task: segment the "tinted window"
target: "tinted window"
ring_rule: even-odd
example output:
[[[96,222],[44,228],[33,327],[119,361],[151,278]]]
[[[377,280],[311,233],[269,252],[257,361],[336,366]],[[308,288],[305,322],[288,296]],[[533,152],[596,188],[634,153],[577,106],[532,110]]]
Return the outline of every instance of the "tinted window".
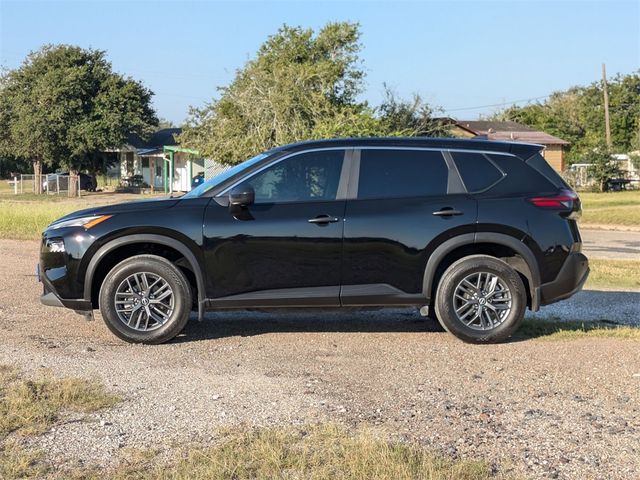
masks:
[[[477,192],[488,188],[502,178],[503,174],[481,153],[469,152],[451,152],[459,172],[466,188],[468,192]]]
[[[447,190],[448,170],[442,154],[436,151],[406,150],[386,150],[362,149],[361,154],[358,191],[358,198],[412,197],[417,196],[444,195]]]
[[[502,155],[490,154],[488,155],[497,166],[507,174],[506,178],[490,189],[491,194],[511,194],[536,193],[554,191],[555,189],[548,179],[547,179],[537,171],[529,166],[523,161],[520,158],[508,155]]]
[[[526,163],[534,168],[543,175],[557,187],[560,188],[571,188],[557,172],[549,165],[541,154],[537,153],[527,160]]]
[[[248,179],[244,184],[251,185],[255,192],[255,203],[262,203],[303,202],[310,201],[335,200],[337,193],[344,156],[344,150],[328,150],[303,153],[281,161]]]

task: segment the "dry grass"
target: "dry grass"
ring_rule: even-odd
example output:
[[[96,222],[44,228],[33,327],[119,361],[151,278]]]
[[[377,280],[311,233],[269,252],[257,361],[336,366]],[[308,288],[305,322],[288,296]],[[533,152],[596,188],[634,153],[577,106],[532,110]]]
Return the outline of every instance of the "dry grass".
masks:
[[[533,338],[548,341],[555,341],[576,340],[588,338],[613,338],[629,340],[640,341],[640,327],[620,326],[605,322],[566,322],[543,320],[526,320],[519,329],[514,337],[516,339],[528,339]]]
[[[107,393],[102,385],[96,382],[73,378],[56,379],[47,374],[35,379],[25,379],[12,367],[0,365],[0,479],[39,478],[50,469],[41,459],[40,452],[27,449],[20,444],[19,437],[40,434],[57,422],[62,414],[69,411],[82,412],[90,412],[111,406],[118,401],[116,397]]]
[[[630,260],[596,259],[589,259],[590,273],[588,280],[585,287],[589,289],[606,288],[610,289],[617,288],[640,290],[640,261]]]
[[[368,479],[483,480],[494,476],[489,466],[481,462],[448,460],[434,454],[416,444],[389,440],[364,429],[352,432],[334,425],[318,425],[301,428],[245,429],[232,429],[222,432],[221,439],[215,446],[190,448],[182,446],[164,456],[155,451],[132,451],[122,457],[118,466],[107,472],[97,467],[71,464],[65,469],[54,469],[46,463],[40,453],[23,448],[19,442],[21,436],[40,434],[54,424],[65,411],[90,412],[113,405],[118,400],[106,392],[102,385],[96,382],[69,378],[57,379],[47,376],[34,380],[24,378],[13,368],[0,365],[0,478],[7,479],[48,477],[58,479],[117,479],[263,479],[286,478],[325,479]]]
[[[453,461],[443,459],[414,444],[386,440],[367,430],[350,432],[338,426],[325,424],[296,429],[291,428],[269,429],[235,429],[225,432],[218,445],[207,448],[185,449],[177,461],[165,465],[154,456],[136,453],[135,457],[130,457],[117,469],[109,474],[109,478],[146,480],[157,479],[289,479],[381,479],[406,480],[413,479],[436,480],[481,480],[493,477],[493,472],[485,463]],[[103,474],[93,471],[83,477],[73,472],[62,472],[61,478],[100,478]]]
[[[111,406],[117,402],[117,398],[106,392],[103,386],[97,382],[74,378],[53,378],[48,374],[35,379],[26,379],[21,377],[16,370],[6,366],[0,366],[0,440],[6,438],[10,433],[21,436],[41,433],[58,421],[61,413],[65,411],[90,412]]]

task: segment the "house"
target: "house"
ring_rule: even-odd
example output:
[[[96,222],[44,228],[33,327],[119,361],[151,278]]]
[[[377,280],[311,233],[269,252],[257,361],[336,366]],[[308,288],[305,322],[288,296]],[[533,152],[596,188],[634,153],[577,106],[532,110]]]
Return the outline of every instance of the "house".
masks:
[[[147,141],[134,134],[129,136],[127,143],[117,150],[118,160],[116,169],[121,182],[126,186],[141,186],[168,192],[180,191],[185,192],[191,190],[192,177],[205,171],[205,160],[201,158],[197,151],[184,148],[178,146],[175,137],[181,132],[181,128],[166,128],[154,132]]]
[[[453,136],[464,138],[472,138],[480,135],[490,140],[509,141],[540,144],[546,146],[542,154],[550,165],[559,172],[563,172],[566,168],[564,150],[569,142],[549,134],[512,121],[486,121],[482,120],[472,121],[447,118],[441,120],[446,124],[450,125],[450,131]]]

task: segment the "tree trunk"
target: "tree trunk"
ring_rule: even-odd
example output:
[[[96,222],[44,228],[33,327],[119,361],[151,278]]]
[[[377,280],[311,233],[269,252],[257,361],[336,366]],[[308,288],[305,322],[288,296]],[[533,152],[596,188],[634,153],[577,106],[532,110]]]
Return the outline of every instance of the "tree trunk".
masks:
[[[68,197],[77,197],[80,189],[79,173],[77,169],[70,169],[69,174]]]
[[[42,160],[34,160],[32,163],[33,166],[34,178],[33,192],[36,194],[42,194],[42,185],[43,181],[42,176]]]

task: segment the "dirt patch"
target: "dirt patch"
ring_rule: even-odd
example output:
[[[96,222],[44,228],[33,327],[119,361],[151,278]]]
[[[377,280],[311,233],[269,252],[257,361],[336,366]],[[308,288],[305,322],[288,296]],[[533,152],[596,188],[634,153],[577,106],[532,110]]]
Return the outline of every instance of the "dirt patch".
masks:
[[[69,422],[50,430],[37,441],[55,464],[77,459],[108,465],[120,449],[132,447],[170,448],[177,443],[215,440],[220,427],[228,425],[294,425],[328,421],[350,426],[368,424],[394,437],[411,439],[454,458],[486,460],[503,472],[521,473],[534,478],[637,478],[640,474],[640,350],[636,341],[600,338],[571,341],[544,342],[531,339],[487,347],[462,344],[410,310],[352,312],[267,314],[251,312],[211,313],[203,323],[191,321],[182,335],[168,345],[146,346],[124,344],[111,335],[101,321],[87,322],[72,312],[39,305],[40,288],[33,275],[39,243],[4,240],[0,242],[0,364],[10,364],[31,372],[47,368],[57,374],[100,379],[124,400],[111,410],[89,415],[82,422]]]

